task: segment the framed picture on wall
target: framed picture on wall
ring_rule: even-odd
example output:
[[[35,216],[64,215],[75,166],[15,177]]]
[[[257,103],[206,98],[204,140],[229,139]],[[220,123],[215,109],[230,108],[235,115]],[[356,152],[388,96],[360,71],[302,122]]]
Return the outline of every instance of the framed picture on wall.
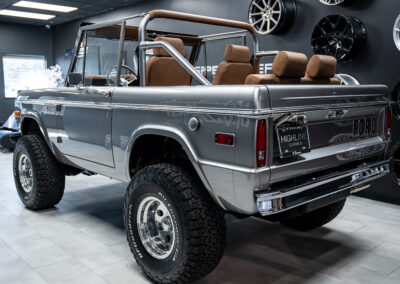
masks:
[[[47,67],[47,63],[44,56],[13,55],[3,55],[2,58],[3,73],[4,79],[4,86],[5,98],[16,98],[19,90],[26,90],[38,88],[42,86],[41,82],[44,78],[43,79],[43,74]]]

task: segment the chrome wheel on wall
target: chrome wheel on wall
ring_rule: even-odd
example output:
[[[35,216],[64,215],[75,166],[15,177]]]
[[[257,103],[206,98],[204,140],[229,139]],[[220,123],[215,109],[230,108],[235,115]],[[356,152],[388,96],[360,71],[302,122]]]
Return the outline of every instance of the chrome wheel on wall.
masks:
[[[400,15],[399,15],[395,22],[393,33],[394,41],[398,49],[400,50]]]
[[[318,0],[322,3],[326,5],[337,5],[342,3],[346,0]]]
[[[364,44],[367,39],[367,31],[363,23],[355,17],[340,15],[330,15],[321,19],[314,29],[311,41],[312,48],[315,54],[321,54],[333,56],[340,62],[346,62],[354,57]]]
[[[249,23],[253,26],[257,33],[262,34],[270,34],[282,32],[288,28],[292,24],[295,17],[296,12],[296,8],[294,0],[253,0],[250,5],[248,13],[249,17]]]
[[[359,81],[354,77],[350,75],[346,74],[339,74],[335,75],[335,79],[336,78],[340,80],[341,80],[341,85],[360,85]]]

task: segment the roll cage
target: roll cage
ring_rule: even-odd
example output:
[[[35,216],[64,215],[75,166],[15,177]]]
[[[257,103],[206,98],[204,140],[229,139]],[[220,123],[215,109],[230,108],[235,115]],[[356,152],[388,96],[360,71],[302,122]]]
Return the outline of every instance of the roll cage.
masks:
[[[176,50],[173,46],[166,42],[160,41],[149,41],[147,27],[150,22],[155,19],[160,18],[206,24],[233,28],[239,30],[228,32],[199,36],[186,36],[186,39],[190,38],[193,41],[202,42],[239,37],[246,37],[247,33],[250,33],[253,43],[254,48],[253,53],[254,73],[258,73],[258,64],[261,57],[266,56],[273,56],[277,54],[277,51],[259,51],[258,39],[254,28],[248,23],[237,21],[197,15],[166,10],[152,10],[152,11],[102,23],[94,24],[81,27],[79,30],[77,39],[75,43],[74,54],[68,72],[71,73],[77,58],[80,43],[86,35],[85,31],[93,30],[115,26],[120,27],[118,58],[118,64],[116,77],[120,79],[121,73],[121,67],[123,59],[124,42],[126,38],[127,32],[135,34],[139,43],[138,53],[140,86],[146,86],[146,50],[159,47],[164,49],[201,85],[211,86],[211,82],[198,72],[193,65],[198,52],[198,48],[194,51],[195,56],[191,55],[190,62]],[[139,27],[127,26],[127,21],[141,18]],[[185,38],[185,35],[172,34],[167,35],[172,35]],[[118,79],[116,85],[121,85]],[[82,69],[85,70],[84,64]]]

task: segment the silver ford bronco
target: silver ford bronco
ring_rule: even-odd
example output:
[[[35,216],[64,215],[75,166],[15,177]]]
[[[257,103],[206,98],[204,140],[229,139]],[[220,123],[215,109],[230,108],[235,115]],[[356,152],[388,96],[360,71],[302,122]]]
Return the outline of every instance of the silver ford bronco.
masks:
[[[387,174],[390,160],[386,153],[391,134],[391,114],[387,87],[378,85],[344,86],[335,77],[336,59],[323,55],[315,55],[309,61],[305,55],[287,51],[273,52],[260,51],[254,28],[247,23],[163,10],[154,10],[147,13],[103,23],[84,26],[80,28],[67,78],[64,87],[20,92],[15,104],[19,128],[22,135],[15,148],[13,169],[17,191],[26,207],[33,210],[45,209],[57,204],[63,196],[66,175],[99,174],[128,183],[124,207],[124,220],[130,249],[143,272],[154,282],[171,283],[193,282],[211,272],[218,264],[224,252],[226,228],[224,218],[225,211],[238,216],[255,216],[280,223],[298,230],[310,230],[325,224],[337,216],[349,195],[370,186],[370,182]],[[210,35],[198,35],[147,29],[148,23],[159,18],[184,22],[183,30],[200,24],[213,25],[232,30]],[[208,66],[206,53],[222,57],[224,50],[216,47],[229,40],[236,44],[224,44],[225,55],[216,69]],[[272,56],[274,60],[271,74],[259,74],[261,60]]]

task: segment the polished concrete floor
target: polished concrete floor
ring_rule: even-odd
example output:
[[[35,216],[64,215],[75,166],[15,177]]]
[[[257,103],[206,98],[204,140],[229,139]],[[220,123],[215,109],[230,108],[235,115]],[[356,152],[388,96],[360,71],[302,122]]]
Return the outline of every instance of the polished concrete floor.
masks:
[[[19,200],[15,190],[12,175],[12,154],[0,154],[0,283],[82,283],[86,284],[117,283],[148,283],[131,256],[125,238],[122,218],[123,198],[126,185],[100,176],[81,176],[67,178],[65,195],[61,203],[52,209],[41,212],[33,212],[25,209]],[[308,233],[300,233],[289,230],[276,223],[269,223],[259,219],[251,218],[240,220],[227,215],[228,239],[225,255],[217,269],[198,283],[367,283],[400,283],[400,207],[357,197],[351,197],[339,217],[327,226]]]

